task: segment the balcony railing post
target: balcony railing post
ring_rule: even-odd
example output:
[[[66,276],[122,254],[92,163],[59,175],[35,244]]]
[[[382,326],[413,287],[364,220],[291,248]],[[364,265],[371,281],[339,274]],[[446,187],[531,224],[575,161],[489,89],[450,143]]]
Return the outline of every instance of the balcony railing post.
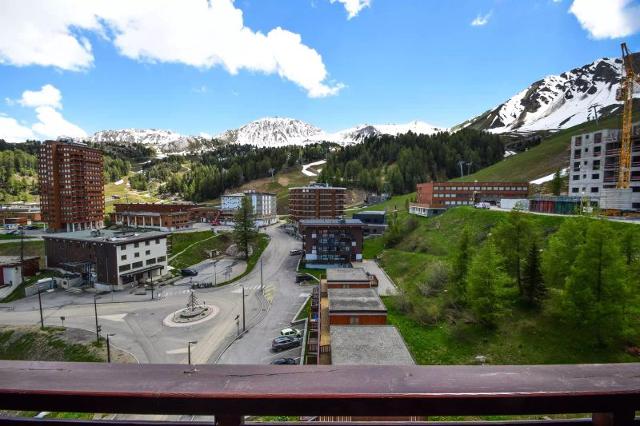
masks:
[[[636,411],[630,410],[626,411],[620,411],[609,413],[592,413],[592,422],[594,426],[626,426],[634,424],[635,412]]]
[[[239,426],[243,424],[243,416],[237,416],[227,415],[225,416],[216,416],[216,426]]]

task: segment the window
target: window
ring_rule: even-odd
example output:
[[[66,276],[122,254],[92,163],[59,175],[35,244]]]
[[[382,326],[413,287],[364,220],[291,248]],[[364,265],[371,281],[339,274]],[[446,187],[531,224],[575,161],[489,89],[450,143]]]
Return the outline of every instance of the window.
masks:
[[[134,253],[134,257],[137,258],[141,257],[140,256],[140,254],[141,253],[138,252]]]
[[[126,260],[127,258],[127,256],[125,255],[121,255],[121,260]]]
[[[133,268],[138,268],[143,266],[143,262],[139,261],[140,262],[134,262],[132,265]]]
[[[131,265],[127,264],[125,265],[121,265],[119,268],[119,272],[123,272],[131,269]]]
[[[579,189],[577,187],[573,187],[575,188],[572,188],[572,193],[578,193]]]
[[[125,251],[127,246],[126,244],[125,245],[121,245],[121,247],[120,245],[121,251]]]
[[[359,323],[359,317],[355,316],[351,316],[353,317],[350,317],[350,325],[358,325]]]
[[[139,243],[135,242],[137,243],[134,243],[134,248],[138,248],[139,247]]]
[[[592,166],[593,170],[600,170],[600,164],[601,164],[600,160],[594,160],[593,164]]]
[[[573,169],[575,171],[579,171],[580,169],[580,162],[574,162]]]
[[[599,179],[599,173],[596,173],[592,174],[591,178],[594,179]]]
[[[156,259],[153,258],[151,259],[146,260],[146,265],[151,265],[156,263]]]
[[[148,239],[146,242],[145,240],[145,245],[148,246],[150,245],[150,241]]]
[[[602,148],[601,146],[595,146],[593,152],[594,156],[599,156],[601,154]]]
[[[166,257],[164,256],[159,257],[157,258],[157,262],[162,262],[166,261]]]
[[[150,250],[146,250],[145,253],[145,255],[150,255]]]
[[[580,180],[580,175],[573,175],[572,178],[572,180]]]
[[[602,139],[602,135],[601,133],[597,133],[595,134],[594,135],[594,143],[601,143]]]
[[[158,238],[156,238],[155,243],[158,244],[160,243],[160,239]]]
[[[597,187],[591,187],[591,193],[597,193],[599,192],[599,188]]]

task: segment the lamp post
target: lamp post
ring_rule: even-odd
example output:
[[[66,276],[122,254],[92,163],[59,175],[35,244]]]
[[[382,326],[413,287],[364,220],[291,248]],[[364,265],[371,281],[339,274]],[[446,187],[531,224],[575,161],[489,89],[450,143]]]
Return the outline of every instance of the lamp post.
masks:
[[[263,291],[263,260],[261,256],[260,258],[260,289],[262,293]]]
[[[188,364],[191,365],[191,345],[193,345],[197,344],[197,341],[189,341],[188,344]]]
[[[245,316],[245,293],[244,286],[242,286],[242,321],[243,325],[242,329],[243,333],[246,331]]]
[[[115,334],[111,333],[107,333],[106,335],[106,339],[107,357],[107,362],[110,363],[111,363],[111,359],[110,342],[110,336],[115,336]]]
[[[38,282],[36,284],[38,287],[38,297],[39,307],[40,317],[41,329],[44,329],[43,310],[42,308],[41,293],[41,288]]]
[[[153,270],[149,271],[151,282],[151,300],[154,300],[154,292],[153,275]]]
[[[237,327],[237,336],[241,335],[240,334],[239,319],[239,315],[236,315],[235,319]]]
[[[62,327],[64,327],[64,322],[66,318],[64,317],[66,316],[60,316],[61,324],[62,322]]]
[[[97,303],[98,296],[94,294],[94,311],[95,317],[96,337],[96,342],[99,343],[100,339],[100,327],[98,322]]]

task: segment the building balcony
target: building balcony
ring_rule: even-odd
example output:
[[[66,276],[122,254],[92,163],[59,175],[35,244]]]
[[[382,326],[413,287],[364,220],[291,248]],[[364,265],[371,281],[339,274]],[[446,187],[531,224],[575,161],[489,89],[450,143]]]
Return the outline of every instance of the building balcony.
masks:
[[[280,422],[268,423],[269,426],[310,424],[315,426],[366,425],[389,425],[393,422],[353,423],[352,417],[395,416],[422,420],[418,422],[402,421],[395,425],[480,425],[513,426],[639,425],[634,413],[640,408],[640,364],[501,366],[313,366],[201,365],[194,367],[184,365],[61,363],[18,361],[0,361],[0,410],[172,415],[214,415],[216,426],[237,426],[243,424],[245,416],[318,416],[340,418],[337,422],[292,423]],[[4,425],[161,425],[177,425],[186,423],[153,421],[75,421],[1,417],[0,423]],[[429,416],[498,416],[567,414],[591,413],[585,418],[544,420],[511,420],[468,422],[425,422]],[[321,346],[320,351],[331,351]]]

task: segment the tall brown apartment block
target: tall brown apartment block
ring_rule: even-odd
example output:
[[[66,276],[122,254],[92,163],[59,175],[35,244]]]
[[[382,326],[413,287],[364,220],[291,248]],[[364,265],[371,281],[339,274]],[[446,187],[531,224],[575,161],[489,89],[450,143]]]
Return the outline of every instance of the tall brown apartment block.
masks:
[[[289,193],[289,212],[293,220],[297,222],[301,219],[336,219],[344,216],[346,192],[346,188],[336,187],[332,187],[322,184],[313,184],[305,187],[298,187],[290,188]]]
[[[72,231],[101,228],[103,226],[104,210],[103,161],[102,152],[82,144],[64,141],[45,141],[41,146],[38,158],[38,167],[41,213],[49,228],[54,231]]]

